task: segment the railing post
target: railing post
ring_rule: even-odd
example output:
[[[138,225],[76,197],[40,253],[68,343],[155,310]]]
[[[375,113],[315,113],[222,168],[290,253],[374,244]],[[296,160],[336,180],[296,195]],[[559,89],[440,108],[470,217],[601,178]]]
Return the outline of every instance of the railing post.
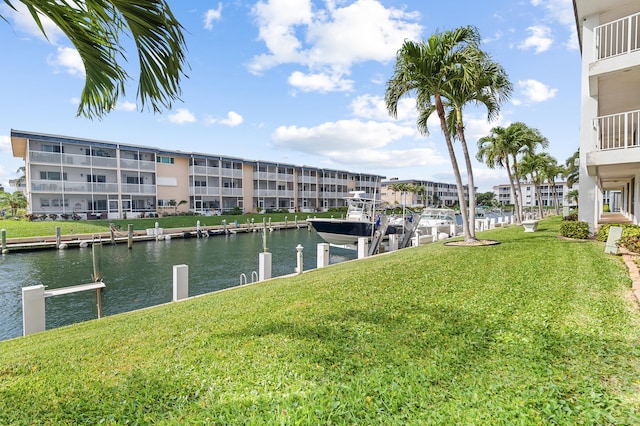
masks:
[[[317,268],[320,268],[328,266],[329,262],[329,244],[327,243],[321,243],[317,244]]]
[[[264,252],[259,253],[259,276],[257,280],[262,281],[270,279],[272,275],[272,254],[268,252],[264,251]]]
[[[24,336],[38,332],[45,331],[46,322],[44,297],[45,287],[41,285],[22,287],[22,301],[23,323],[23,334]]]
[[[180,265],[173,265],[173,301],[179,301],[188,297],[188,265],[184,264]]]

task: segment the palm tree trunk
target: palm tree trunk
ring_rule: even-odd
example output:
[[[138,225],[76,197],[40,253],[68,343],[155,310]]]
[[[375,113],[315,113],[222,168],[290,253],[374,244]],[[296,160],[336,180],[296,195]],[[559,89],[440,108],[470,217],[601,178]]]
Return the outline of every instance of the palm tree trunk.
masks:
[[[445,137],[448,151],[450,156],[455,177],[459,200],[464,232],[465,241],[474,241],[470,233],[469,218],[464,193],[464,188],[461,177],[460,172],[453,147],[450,134],[447,127],[445,113],[441,98],[439,94],[435,94],[435,101],[436,109],[440,122],[442,131]]]
[[[513,214],[515,215],[517,224],[521,224],[521,218],[520,213],[518,207],[518,197],[515,183],[514,179],[508,159],[506,156],[505,160],[505,164],[510,184],[512,197],[514,202],[514,209]]]
[[[475,223],[476,199],[472,166],[464,133],[464,127],[462,123],[462,114],[460,109],[456,109],[458,127],[457,131],[460,139],[462,148],[467,170],[467,174],[469,197],[469,219],[471,223],[470,230],[470,239],[476,239],[475,232]]]
[[[524,218],[523,215],[524,206],[523,203],[524,203],[523,199],[521,181],[520,183],[520,178],[517,166],[517,159],[514,153],[514,166],[513,164],[514,178],[517,186],[518,192],[518,213],[519,211],[518,217],[519,223],[518,221],[519,226]]]

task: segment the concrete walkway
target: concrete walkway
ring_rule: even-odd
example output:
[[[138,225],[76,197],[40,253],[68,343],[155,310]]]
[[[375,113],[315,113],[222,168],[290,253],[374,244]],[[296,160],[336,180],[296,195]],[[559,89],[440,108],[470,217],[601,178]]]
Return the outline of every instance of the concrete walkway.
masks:
[[[633,222],[628,218],[618,212],[611,212],[609,213],[603,213],[600,218],[597,224],[630,224]]]

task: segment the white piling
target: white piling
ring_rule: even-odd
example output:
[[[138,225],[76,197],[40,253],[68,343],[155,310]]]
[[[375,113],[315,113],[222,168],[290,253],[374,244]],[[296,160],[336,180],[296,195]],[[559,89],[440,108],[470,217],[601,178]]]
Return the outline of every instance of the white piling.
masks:
[[[431,234],[433,238],[432,237],[433,242],[439,241],[438,240],[439,232],[437,226],[433,226],[431,230]]]
[[[272,254],[268,252],[260,252],[259,255],[259,275],[258,280],[261,281],[271,279],[272,275]]]
[[[388,251],[393,251],[398,250],[398,244],[399,246],[398,238],[398,234],[389,234],[388,249]]]
[[[325,267],[329,265],[329,244],[327,243],[321,243],[317,244],[317,268],[320,268]]]
[[[358,240],[358,259],[364,258],[368,256],[368,238],[366,237],[359,237]]]
[[[297,266],[295,270],[296,273],[301,274],[303,271],[303,251],[304,247],[300,244],[299,243],[297,247],[296,245],[297,255]]]
[[[23,334],[24,336],[38,332],[45,331],[46,324],[45,315],[45,302],[44,297],[45,287],[41,285],[22,287],[22,301],[23,323]]]
[[[179,265],[173,265],[173,301],[179,301],[188,298],[188,265],[184,264]]]
[[[455,224],[450,224],[450,230],[449,235],[452,235],[450,236],[455,237],[457,235],[457,231],[456,226]]]

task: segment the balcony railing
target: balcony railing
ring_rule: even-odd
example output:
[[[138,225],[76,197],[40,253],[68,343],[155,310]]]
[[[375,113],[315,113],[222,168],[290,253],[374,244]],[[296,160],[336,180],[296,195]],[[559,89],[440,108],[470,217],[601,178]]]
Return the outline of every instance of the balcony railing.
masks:
[[[221,195],[220,187],[216,186],[212,186],[208,187],[204,186],[190,186],[190,195],[200,195],[217,196]]]
[[[600,60],[620,55],[627,54],[640,49],[640,13],[638,13],[624,18],[601,25],[595,28],[595,40],[596,58]]]
[[[638,135],[638,129],[640,126],[640,110],[621,113],[598,117],[596,120],[597,134],[598,139],[597,144],[597,148],[601,150],[624,149],[639,146]]]

